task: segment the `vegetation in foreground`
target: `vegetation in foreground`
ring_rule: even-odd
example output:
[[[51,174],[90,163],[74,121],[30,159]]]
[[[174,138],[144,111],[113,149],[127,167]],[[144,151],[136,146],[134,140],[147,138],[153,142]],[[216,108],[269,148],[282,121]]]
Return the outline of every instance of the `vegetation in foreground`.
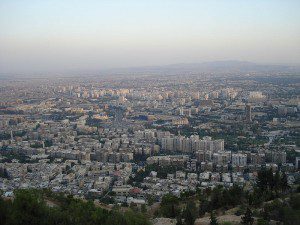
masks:
[[[84,225],[150,225],[150,223],[143,214],[133,211],[129,209],[124,213],[117,209],[109,211],[95,206],[93,202],[89,201],[85,202],[85,201],[61,194],[56,194],[48,191],[44,191],[29,189],[24,190],[16,190],[14,200],[9,200],[0,198],[0,224],[5,225]],[[51,204],[47,204],[47,202],[51,201]]]
[[[262,169],[258,174],[258,180],[252,191],[236,185],[229,188],[218,186],[212,189],[207,188],[203,190],[198,189],[196,192],[187,192],[181,193],[180,197],[169,194],[164,196],[160,205],[160,209],[156,211],[156,216],[160,216],[177,219],[177,224],[193,225],[197,217],[203,217],[206,213],[210,213],[211,225],[218,225],[216,214],[220,215],[224,214],[227,210],[235,208],[237,209],[235,213],[236,216],[241,216],[241,223],[248,225],[254,224],[254,217],[257,218],[256,224],[266,225],[273,221],[279,224],[294,225],[298,225],[300,220],[300,188],[290,187],[287,182],[287,177],[285,173],[277,171],[274,173],[270,170]]]

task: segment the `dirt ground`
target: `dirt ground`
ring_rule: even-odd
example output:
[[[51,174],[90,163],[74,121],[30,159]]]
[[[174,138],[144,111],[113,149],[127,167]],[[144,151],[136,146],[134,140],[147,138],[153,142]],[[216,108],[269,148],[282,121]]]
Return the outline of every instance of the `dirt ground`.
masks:
[[[220,215],[222,216],[218,216],[217,219],[219,223],[226,222],[224,221],[229,221],[233,224],[240,224],[241,218],[241,216],[231,215]],[[202,217],[204,218],[200,218],[196,219],[195,224],[196,225],[209,225],[210,223],[210,217]]]
[[[151,221],[153,225],[176,225],[176,219],[164,218],[156,218]]]

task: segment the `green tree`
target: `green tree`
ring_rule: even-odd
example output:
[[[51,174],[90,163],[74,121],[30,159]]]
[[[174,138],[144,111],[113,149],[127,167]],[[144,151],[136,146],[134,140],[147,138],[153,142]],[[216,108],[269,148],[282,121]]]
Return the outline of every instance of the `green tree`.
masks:
[[[217,209],[221,207],[221,205],[222,207],[224,202],[223,195],[223,187],[219,186],[215,187],[212,191],[211,196],[211,205],[212,209]]]
[[[147,198],[148,204],[149,206],[153,205],[154,201],[155,203],[155,199],[152,195],[148,195]]]
[[[269,225],[269,221],[267,220],[262,219],[264,218],[259,218],[257,221],[257,225]]]
[[[176,225],[185,225],[183,223],[181,214],[179,214],[176,218]]]
[[[288,188],[289,186],[288,185],[287,174],[286,176],[285,172],[283,172],[281,177],[280,184],[280,185],[282,192],[285,192]]]
[[[46,206],[44,201],[41,195],[34,192],[34,190],[17,190],[19,191],[15,191],[15,198],[12,204],[12,211],[10,215],[10,219],[12,223],[12,224],[19,225],[36,225],[41,224],[45,222],[47,212],[46,211]]]
[[[138,211],[138,207],[136,203],[131,202],[129,208],[130,206],[130,209],[136,212]]]
[[[9,213],[9,209],[8,211],[9,207],[10,209],[11,201],[6,201],[1,198],[0,199],[0,224],[5,224],[7,221]]]
[[[170,218],[175,218],[178,214],[180,212],[179,203],[179,199],[175,196],[170,194],[166,194],[168,195],[163,196],[161,204],[161,212],[163,216]]]
[[[257,182],[257,186],[260,190],[264,190],[263,191],[267,189],[267,171],[264,169],[263,169],[259,171],[258,170],[258,174],[256,184]]]
[[[197,217],[197,210],[196,205],[194,201],[189,201],[187,204],[186,208],[184,212],[184,217],[186,225],[193,225]]]
[[[146,213],[147,211],[146,206],[147,205],[143,204],[141,206],[141,211],[142,213]]]
[[[210,216],[210,225],[218,225],[218,222],[214,211],[211,211]]]
[[[224,225],[234,225],[232,223],[228,221],[225,221],[221,224]]]
[[[245,225],[252,225],[254,222],[253,214],[250,208],[248,206],[245,213],[246,214],[242,217],[242,221],[241,223]]]
[[[204,199],[200,202],[199,209],[199,216],[204,216],[206,212],[210,210],[209,203],[206,199]]]
[[[275,191],[277,192],[280,188],[280,175],[279,170],[277,170],[274,177],[274,183]]]
[[[294,210],[290,207],[287,206],[283,208],[283,221],[284,225],[298,225],[300,220],[300,218],[299,211]]]
[[[267,187],[270,189],[268,190],[273,190],[274,186],[274,182],[273,171],[271,167],[270,169],[266,171]]]
[[[102,225],[149,225],[150,223],[143,214],[129,210],[123,213],[115,209],[108,211],[104,209],[96,207],[93,202],[89,201],[87,202],[68,196],[61,194],[52,193],[48,190],[43,191],[39,190],[17,190],[15,193],[15,197],[13,201],[5,201],[0,196],[0,224],[3,225],[46,225],[66,225],[70,224],[75,225],[95,225],[93,224]],[[55,202],[55,206],[49,207],[44,200],[45,196],[50,201]]]

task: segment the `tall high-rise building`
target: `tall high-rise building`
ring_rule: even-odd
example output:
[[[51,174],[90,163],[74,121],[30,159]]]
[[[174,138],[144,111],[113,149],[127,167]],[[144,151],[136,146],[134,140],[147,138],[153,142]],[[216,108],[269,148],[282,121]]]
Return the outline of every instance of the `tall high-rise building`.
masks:
[[[295,166],[296,170],[300,170],[300,157],[296,157],[296,161]]]
[[[252,111],[251,106],[252,105],[248,104],[246,106],[246,121],[251,122],[252,120],[252,114],[251,109]]]
[[[238,153],[234,153],[236,154],[232,154],[232,165],[237,166],[246,166],[247,164],[247,156],[246,154]]]

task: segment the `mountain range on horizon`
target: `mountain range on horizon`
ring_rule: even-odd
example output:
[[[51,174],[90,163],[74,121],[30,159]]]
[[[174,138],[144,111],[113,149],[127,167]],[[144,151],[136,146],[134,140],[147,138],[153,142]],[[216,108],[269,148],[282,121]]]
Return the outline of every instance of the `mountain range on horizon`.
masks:
[[[85,76],[120,75],[136,75],[140,74],[159,75],[171,75],[186,74],[209,73],[249,73],[256,72],[260,73],[265,72],[279,72],[296,73],[300,72],[300,66],[287,65],[261,64],[251,62],[247,61],[229,60],[221,60],[219,61],[212,61],[197,63],[181,63],[165,65],[155,66],[149,66],[127,67],[122,68],[102,69],[95,69],[70,70],[58,72],[40,72],[32,74],[20,74],[4,73],[0,74],[0,78],[19,77],[49,77],[47,76],[56,77],[62,76],[66,77],[81,76]]]
[[[300,72],[300,66],[283,65],[265,64],[260,64],[246,61],[230,60],[221,60],[219,61],[212,61],[197,63],[183,63],[173,64],[158,66],[151,66],[135,67],[121,68],[105,70],[106,72],[122,74],[123,73],[137,73],[164,74],[166,75],[171,74],[194,73],[228,73],[243,72],[241,73],[256,72]]]

